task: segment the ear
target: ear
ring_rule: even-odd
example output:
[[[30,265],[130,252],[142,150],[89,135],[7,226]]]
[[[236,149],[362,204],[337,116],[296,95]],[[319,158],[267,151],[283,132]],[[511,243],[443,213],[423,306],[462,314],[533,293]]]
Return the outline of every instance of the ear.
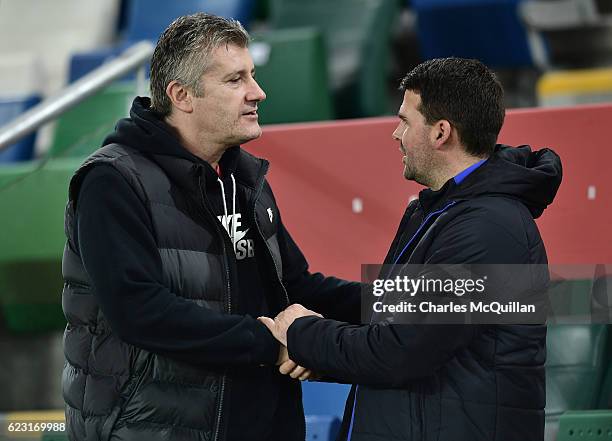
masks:
[[[452,131],[452,127],[448,120],[440,120],[433,124],[430,133],[430,140],[432,144],[439,148],[449,141],[451,137]]]
[[[186,113],[193,113],[192,94],[186,87],[175,80],[172,80],[168,85],[166,89],[166,94],[170,99],[174,107],[178,108],[177,109]]]

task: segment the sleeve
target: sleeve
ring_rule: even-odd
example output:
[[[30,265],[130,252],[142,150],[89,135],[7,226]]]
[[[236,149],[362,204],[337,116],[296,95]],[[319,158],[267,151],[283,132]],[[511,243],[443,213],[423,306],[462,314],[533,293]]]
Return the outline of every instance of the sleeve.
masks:
[[[289,328],[287,337],[289,355],[292,360],[320,374],[335,378],[343,382],[379,387],[400,387],[414,379],[427,376],[451,359],[460,348],[467,346],[475,335],[476,329],[472,326],[448,325],[391,325],[384,322],[371,325],[355,325],[314,317],[303,317],[296,320]]]
[[[281,219],[279,230],[279,245],[283,263],[283,280],[291,302],[300,304],[323,315],[324,317],[355,324],[361,323],[361,283],[348,281],[329,276],[327,277],[320,273],[310,273],[307,261],[301,251],[284,226]]]
[[[305,317],[296,320],[289,328],[287,338],[290,358],[298,363],[319,373],[349,382],[380,387],[398,387],[416,378],[427,376],[445,364],[460,350],[467,347],[482,328],[476,325],[390,324],[385,322],[368,325],[356,326],[332,320],[309,317]],[[479,263],[489,263],[493,253],[503,251],[511,262],[519,259],[524,250],[516,239],[503,228],[478,212],[459,217],[447,225],[435,240],[430,249],[435,250],[427,258],[428,264]]]
[[[77,199],[75,243],[101,309],[112,330],[127,343],[180,361],[203,365],[249,365],[274,364],[278,359],[279,345],[265,326],[250,316],[222,314],[198,305],[171,292],[162,282],[162,261],[155,242],[151,220],[144,204],[120,173],[110,166],[102,165],[93,168],[85,177]]]

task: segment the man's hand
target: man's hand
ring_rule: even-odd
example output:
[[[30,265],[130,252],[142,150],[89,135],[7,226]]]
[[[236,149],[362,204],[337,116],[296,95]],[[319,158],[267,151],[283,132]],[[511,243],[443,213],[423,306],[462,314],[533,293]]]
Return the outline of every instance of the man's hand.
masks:
[[[274,320],[268,317],[263,316],[258,318],[281,343],[277,365],[279,365],[279,371],[284,375],[289,375],[293,378],[303,381],[314,377],[312,371],[296,364],[295,362],[289,359],[286,344],[286,336],[288,327],[292,324],[295,319],[300,317],[312,315],[322,317],[321,315],[305,308],[301,305],[295,304],[290,306],[279,314]]]
[[[298,365],[293,361],[289,359],[288,354],[287,348],[281,344],[279,352],[279,356],[276,365],[279,366],[279,371],[284,375],[289,375],[293,378],[302,381],[315,377],[311,370],[302,367]]]
[[[274,336],[282,345],[287,346],[287,331],[290,325],[298,318],[308,316],[317,316],[322,318],[322,315],[307,309],[299,304],[292,304],[276,316],[274,320],[268,317],[263,316],[258,318],[271,332]]]

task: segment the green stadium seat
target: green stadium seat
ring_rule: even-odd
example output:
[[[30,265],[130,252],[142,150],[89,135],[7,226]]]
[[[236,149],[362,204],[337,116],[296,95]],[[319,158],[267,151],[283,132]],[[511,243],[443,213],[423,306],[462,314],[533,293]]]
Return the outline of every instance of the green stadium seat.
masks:
[[[310,0],[306,2],[299,0],[270,0],[270,21],[273,29],[313,26],[317,27],[322,31],[327,46],[328,62],[330,69],[330,84],[334,94],[336,115],[341,118],[374,116],[391,112],[388,107],[386,79],[390,63],[389,50],[389,41],[393,22],[398,13],[398,3],[394,0]]]
[[[69,441],[69,439],[66,431],[55,431],[47,432],[49,431],[42,433],[41,441]]]
[[[260,123],[264,124],[309,121],[328,120],[333,118],[332,102],[328,84],[325,49],[320,32],[312,28],[300,28],[266,32],[256,35],[250,49],[256,65],[256,79],[269,97],[259,105]]]
[[[0,439],[8,441],[12,440],[33,441],[68,441],[67,433],[65,429],[65,412],[62,408],[55,410],[37,410],[9,411],[5,413],[0,413],[0,424],[3,428],[3,434]],[[32,430],[18,431],[14,429],[24,424],[26,429],[32,428]],[[44,430],[39,429],[44,426]],[[10,429],[13,424],[13,430]]]
[[[119,119],[129,115],[129,109],[133,99],[136,95],[136,85],[132,82],[121,82],[113,84],[85,100],[67,112],[58,119],[53,142],[49,152],[51,157],[85,157],[101,146],[104,137],[110,133]]]
[[[571,280],[567,279],[560,281],[553,281],[552,286],[549,290],[549,297],[551,301],[552,314],[549,323],[555,324],[557,320],[561,323],[567,324],[574,320],[577,323],[589,323],[592,309],[592,303],[590,294],[593,286],[593,280],[587,278]]]
[[[605,366],[605,372],[602,381],[596,407],[598,409],[612,409],[612,337],[607,338],[607,344],[604,352],[606,357]],[[612,325],[607,325],[609,335],[612,335]]]
[[[596,406],[599,396],[601,383],[608,357],[606,353],[608,334],[608,325],[575,324],[577,325],[549,325],[547,340],[546,384],[547,395],[546,412],[546,440],[553,440],[559,426],[559,417],[568,410],[577,410],[592,409]]]
[[[269,16],[270,4],[270,0],[257,0],[255,4],[254,16],[253,17],[255,21],[262,21],[264,22],[268,20]]]
[[[61,307],[61,292],[62,288],[61,261],[65,240],[63,219],[69,180],[82,161],[73,157],[49,161],[41,167],[35,162],[18,167],[0,167],[0,204],[6,214],[0,220],[0,228],[3,233],[0,248],[0,306],[5,327],[10,331],[18,333],[39,332],[64,329],[65,321]]]
[[[612,439],[612,411],[606,410],[593,410],[589,411],[569,411],[561,416],[559,424],[559,432],[557,436],[557,441],[583,441],[608,439]]]

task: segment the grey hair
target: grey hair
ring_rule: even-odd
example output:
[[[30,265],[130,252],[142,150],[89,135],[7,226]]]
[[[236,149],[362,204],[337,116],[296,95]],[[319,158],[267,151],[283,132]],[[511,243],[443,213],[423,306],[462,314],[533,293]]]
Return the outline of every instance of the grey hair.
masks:
[[[176,81],[188,88],[198,97],[204,94],[200,79],[210,65],[212,52],[220,46],[232,44],[241,47],[248,47],[250,35],[238,21],[204,13],[196,14],[180,17],[173,21],[160,37],[155,48],[151,61],[150,76],[151,108],[162,116],[168,116],[172,109],[172,104],[166,92],[166,88],[171,81]]]

